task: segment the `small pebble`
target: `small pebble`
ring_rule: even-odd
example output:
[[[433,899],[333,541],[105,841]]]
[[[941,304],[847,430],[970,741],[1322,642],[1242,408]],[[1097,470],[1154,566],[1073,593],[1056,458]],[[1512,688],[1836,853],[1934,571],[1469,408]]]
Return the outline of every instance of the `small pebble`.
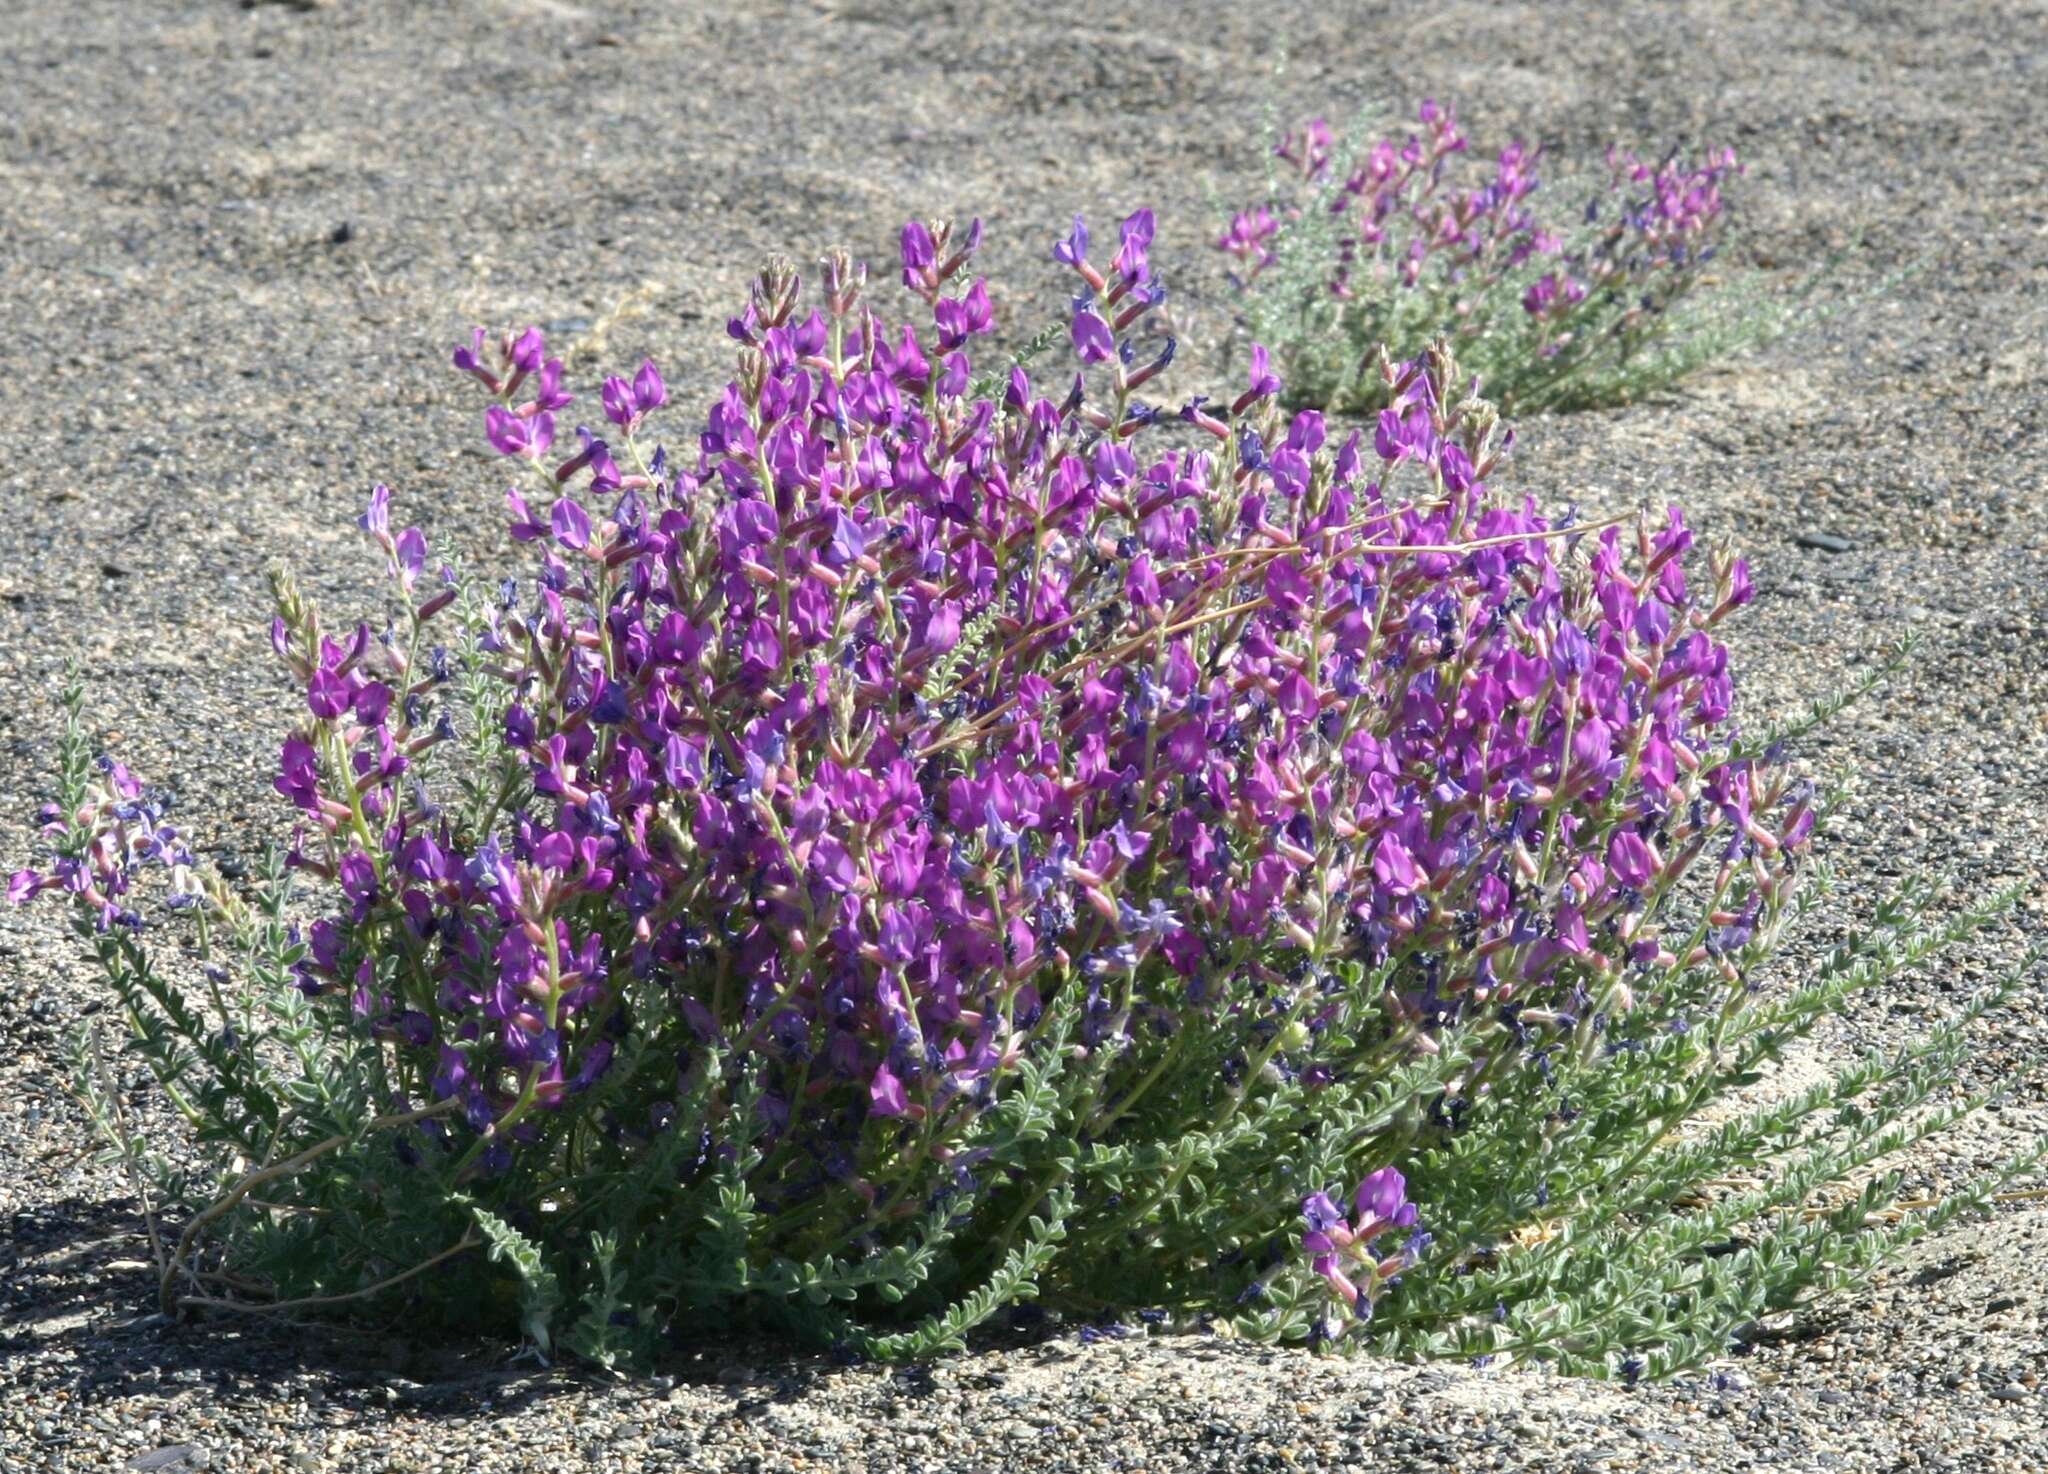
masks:
[[[1840,535],[1824,532],[1802,532],[1795,540],[1800,547],[1836,554],[1852,551],[1855,545],[1849,538]]]

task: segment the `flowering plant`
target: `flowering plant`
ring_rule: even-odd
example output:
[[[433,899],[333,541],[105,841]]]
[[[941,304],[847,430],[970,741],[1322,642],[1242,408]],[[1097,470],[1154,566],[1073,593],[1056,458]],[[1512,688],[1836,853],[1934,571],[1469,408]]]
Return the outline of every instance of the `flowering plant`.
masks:
[[[1655,163],[1611,147],[1604,186],[1584,187],[1572,221],[1540,218],[1534,209],[1543,150],[1514,140],[1488,165],[1466,164],[1467,139],[1450,106],[1430,100],[1408,136],[1370,138],[1363,122],[1342,142],[1321,117],[1283,135],[1274,154],[1286,167],[1269,200],[1234,214],[1215,244],[1236,261],[1254,338],[1275,350],[1298,400],[1328,407],[1377,409],[1385,403],[1383,385],[1369,370],[1378,346],[1406,352],[1442,334],[1509,413],[1624,402],[1663,387],[1716,358],[1780,335],[1795,323],[1812,278],[1789,296],[1770,294],[1755,273],[1729,273],[1717,259],[1728,231],[1725,186],[1743,171],[1732,149],[1711,149],[1695,163],[1674,150]]]
[[[1243,1331],[1443,1355],[1505,1350],[1596,1371],[1681,1365],[1926,1223],[1761,1227],[1755,1253],[1703,1269],[1669,1239],[1760,1219],[1897,1144],[1855,1127],[1802,1138],[1798,1114],[1737,1116],[1711,1152],[1667,1137],[1852,992],[1934,944],[1904,936],[1909,907],[1805,989],[1760,992],[1756,970],[1789,913],[1819,811],[1775,745],[1737,742],[1722,623],[1752,596],[1742,560],[1698,551],[1680,514],[1585,523],[1490,488],[1511,441],[1445,344],[1383,371],[1387,407],[1370,433],[1287,412],[1263,350],[1234,398],[1165,408],[1139,396],[1174,355],[1136,340],[1163,295],[1142,209],[1099,251],[1079,219],[1052,254],[1078,281],[1071,378],[972,372],[995,309],[972,265],[980,226],[906,225],[900,270],[918,313],[891,323],[844,252],[826,257],[814,307],[788,262],[771,262],[729,328],[738,367],[692,439],[661,437],[669,390],[653,362],[601,386],[602,424],[556,435],[571,398],[538,330],[463,345],[454,360],[486,393],[485,435],[527,487],[504,498],[528,580],[460,581],[376,488],[360,524],[386,562],[396,617],[334,627],[282,576],[272,640],[300,695],[275,782],[301,829],[253,894],[193,870],[159,804],[117,765],[96,770],[75,696],[49,863],[13,878],[14,898],[66,891],[153,1069],[198,1131],[207,1167],[193,1177],[140,1144],[82,1040],[81,1093],[177,1236],[158,1241],[166,1309],[234,1311],[400,1300],[470,1326],[515,1314],[531,1340],[606,1361],[749,1311],[886,1357],[928,1354],[1026,1296],[1084,1315],[1142,1307]],[[145,945],[135,880],[159,861],[199,922],[203,972],[167,978]],[[1786,1165],[1759,1197],[1674,1219],[1664,1207],[1735,1156]],[[1810,1112],[1941,1068],[1934,1048],[1881,1076],[1847,1076]],[[1547,1215],[1574,1229],[1524,1254],[1516,1236]],[[1590,1326],[1584,1309],[1620,1297],[1630,1315]],[[1871,1115],[1892,1132],[1911,1091]]]

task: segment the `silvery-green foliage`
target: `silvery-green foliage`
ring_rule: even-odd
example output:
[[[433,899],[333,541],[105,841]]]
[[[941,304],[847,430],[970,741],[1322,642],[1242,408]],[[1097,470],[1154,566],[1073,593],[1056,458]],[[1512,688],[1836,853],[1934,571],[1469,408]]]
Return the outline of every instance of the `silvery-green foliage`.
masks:
[[[1659,392],[1712,363],[1767,344],[1843,309],[1835,283],[1842,253],[1792,275],[1736,264],[1720,182],[1734,168],[1731,154],[1714,154],[1697,170],[1679,163],[1676,151],[1654,167],[1611,153],[1609,173],[1545,179],[1551,163],[1518,142],[1503,153],[1497,178],[1465,166],[1465,140],[1448,109],[1427,103],[1418,133],[1375,140],[1381,114],[1362,108],[1340,140],[1318,120],[1284,136],[1277,153],[1295,165],[1291,178],[1270,170],[1266,204],[1236,215],[1218,245],[1238,258],[1244,335],[1274,353],[1296,402],[1345,412],[1375,412],[1387,406],[1386,384],[1373,370],[1381,351],[1406,358],[1440,337],[1455,343],[1462,364],[1506,412],[1522,415],[1625,404]],[[1374,176],[1373,163],[1420,148],[1410,174]],[[1873,301],[1896,277],[1890,277],[1856,296]]]

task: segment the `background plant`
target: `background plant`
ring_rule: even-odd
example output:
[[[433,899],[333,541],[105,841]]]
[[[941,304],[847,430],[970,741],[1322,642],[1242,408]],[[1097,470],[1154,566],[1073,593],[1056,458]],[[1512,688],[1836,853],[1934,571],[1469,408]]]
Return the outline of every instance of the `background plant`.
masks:
[[[196,872],[159,799],[92,749],[74,690],[48,863],[12,878],[13,897],[67,891],[140,1052],[195,1131],[196,1172],[139,1142],[84,1035],[80,1094],[136,1176],[156,1235],[166,1309],[276,1312],[380,1302],[610,1363],[742,1315],[885,1357],[930,1354],[1020,1299],[1424,1355],[1512,1354],[1625,1377],[1685,1366],[1992,1192],[1999,1173],[1923,1215],[1870,1229],[1885,1177],[1838,1207],[1824,1194],[1967,1107],[1934,1098],[1968,1019],[1804,1095],[1674,1137],[1853,994],[1990,919],[2006,899],[1930,924],[1910,891],[1809,983],[1787,990],[1763,969],[1803,881],[1818,806],[1775,743],[1738,742],[1722,623],[1752,596],[1742,560],[1699,550],[1679,513],[1587,524],[1490,490],[1507,437],[1447,343],[1382,371],[1387,407],[1370,437],[1285,411],[1264,349],[1229,403],[1146,401],[1174,346],[1140,360],[1133,336],[1163,295],[1142,210],[1099,252],[1079,219],[1053,252],[1079,285],[1066,332],[1081,369],[1041,390],[1020,365],[978,381],[968,355],[995,315],[971,262],[981,231],[911,223],[900,244],[913,321],[886,322],[845,254],[827,256],[815,308],[788,262],[771,262],[733,322],[737,372],[681,451],[658,434],[670,395],[653,362],[600,388],[604,428],[556,432],[570,398],[537,330],[455,351],[488,397],[484,433],[531,489],[507,494],[512,533],[533,551],[526,581],[458,580],[376,488],[360,524],[386,561],[395,612],[383,625],[332,625],[282,576],[272,640],[303,701],[275,780],[302,827],[252,892]],[[189,977],[146,947],[137,884],[155,867],[198,931],[204,969]]]
[[[1489,164],[1469,159],[1466,139],[1449,106],[1425,100],[1408,136],[1374,137],[1369,114],[1361,114],[1341,141],[1319,117],[1282,136],[1266,201],[1236,213],[1215,244],[1235,259],[1251,337],[1273,349],[1297,402],[1335,409],[1376,410],[1385,405],[1384,379],[1372,370],[1380,346],[1404,355],[1446,336],[1506,412],[1525,413],[1626,403],[1663,388],[1712,361],[1776,338],[1813,314],[1817,271],[1787,289],[1727,262],[1728,188],[1742,171],[1731,148],[1711,149],[1692,161],[1675,148],[1654,162],[1610,148],[1603,180],[1576,179],[1547,191],[1551,214],[1541,214],[1542,149],[1511,141]]]

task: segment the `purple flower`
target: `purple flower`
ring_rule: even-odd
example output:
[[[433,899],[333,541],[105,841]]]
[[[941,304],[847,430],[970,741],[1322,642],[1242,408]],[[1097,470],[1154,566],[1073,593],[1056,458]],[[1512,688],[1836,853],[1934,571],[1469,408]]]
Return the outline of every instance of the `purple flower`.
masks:
[[[876,1068],[870,1084],[868,1113],[871,1117],[894,1118],[906,1114],[908,1106],[904,1084],[885,1061]]]
[[[629,426],[637,420],[639,412],[636,405],[632,385],[624,378],[613,376],[603,380],[600,397],[606,417],[621,427]]]
[[[430,1088],[436,1100],[445,1100],[462,1094],[469,1078],[466,1057],[460,1050],[444,1045],[439,1048],[439,1065],[430,1082]]]
[[[569,1087],[572,1092],[581,1092],[588,1089],[607,1072],[615,1055],[616,1047],[610,1039],[600,1039],[591,1045],[585,1054]]]
[[[1375,432],[1375,446],[1382,459],[1392,463],[1410,459],[1434,462],[1442,445],[1434,430],[1432,418],[1426,407],[1416,405],[1405,412],[1390,409],[1380,412]]]
[[[358,517],[358,527],[381,539],[389,534],[389,515],[388,511],[391,494],[390,488],[380,482],[373,487],[367,509]]]
[[[1402,1173],[1390,1166],[1376,1170],[1362,1181],[1356,1193],[1356,1211],[1361,1220],[1393,1221],[1406,1204],[1405,1179]]]
[[[1302,1213],[1309,1230],[1314,1233],[1326,1234],[1332,1229],[1342,1226],[1345,1221],[1341,1211],[1325,1193],[1318,1192],[1309,1195],[1303,1200]]]
[[[368,856],[359,851],[352,851],[340,861],[337,873],[339,883],[344,894],[355,903],[357,919],[361,919],[377,896],[377,882],[372,862]]]
[[[313,716],[324,720],[338,717],[348,710],[351,704],[351,693],[347,681],[332,670],[323,666],[312,673],[308,683],[306,697],[308,706]]]
[[[315,749],[303,740],[294,736],[283,744],[280,762],[280,775],[272,784],[278,792],[303,810],[317,809],[319,796],[317,763]]]
[[[1264,205],[1234,214],[1229,225],[1215,243],[1216,247],[1250,264],[1254,273],[1271,259],[1271,252],[1265,244],[1280,231],[1280,223]]]
[[[1149,275],[1148,251],[1155,234],[1154,213],[1149,209],[1140,209],[1125,219],[1119,230],[1120,246],[1111,266],[1126,283],[1135,284],[1145,281]]]
[[[1649,847],[1639,835],[1627,830],[1616,831],[1610,841],[1607,852],[1607,864],[1613,874],[1622,884],[1634,889],[1640,889],[1648,882],[1655,870],[1655,861]]]
[[[1071,334],[1074,347],[1084,364],[1097,364],[1107,361],[1115,355],[1115,342],[1109,325],[1091,309],[1084,308],[1076,312],[1072,322]]]
[[[591,526],[587,513],[572,499],[560,498],[553,505],[550,512],[550,525],[555,539],[568,548],[580,551],[590,546]]]
[[[653,359],[646,359],[636,373],[633,383],[634,400],[638,411],[644,415],[668,403],[665,381]]]
[[[409,594],[424,565],[427,553],[427,542],[419,529],[409,527],[397,536],[394,548],[394,566],[401,588]]]
[[[501,407],[494,406],[486,411],[486,433],[491,445],[502,454],[537,460],[544,455],[553,442],[554,424],[552,414],[540,413],[528,421]]]
[[[607,377],[603,382],[600,398],[607,418],[628,431],[638,426],[645,415],[666,403],[666,386],[652,359],[644,361],[632,381],[617,376]],[[586,455],[591,454],[588,432],[578,432],[585,435]]]
[[[478,327],[473,330],[472,342],[468,345],[458,345],[453,351],[452,361],[455,368],[479,379],[493,395],[500,391],[499,381],[484,365],[483,359],[486,336],[484,329]]]
[[[925,283],[936,261],[935,245],[927,227],[920,222],[910,221],[901,230],[900,243],[904,286],[915,288]]]
[[[1395,896],[1411,896],[1422,884],[1423,876],[1408,849],[1394,833],[1388,832],[1381,837],[1375,849],[1372,864],[1373,875],[1382,887]]]
[[[934,319],[939,331],[939,347],[942,352],[950,352],[965,343],[970,336],[990,331],[993,319],[992,308],[984,280],[976,279],[966,296],[959,299],[942,299],[934,305]]]
[[[1280,393],[1282,386],[1281,378],[1272,371],[1270,357],[1266,348],[1262,345],[1254,344],[1250,350],[1248,396],[1253,399],[1267,398]]]
[[[1204,1039],[1228,1092],[1327,1091],[1360,1070],[1343,1016],[1394,1018],[1419,1050],[1462,1021],[1512,1020],[1497,1047],[1542,1051],[1551,1020],[1584,1018],[1690,932],[1645,914],[1647,886],[1685,887],[1694,856],[1741,867],[1746,892],[1706,932],[1714,949],[1769,935],[1813,817],[1776,756],[1728,760],[1733,674],[1711,624],[1748,586],[1725,554],[1691,568],[1682,521],[1590,541],[1528,499],[1492,494],[1439,354],[1394,370],[1382,453],[1422,464],[1395,476],[1315,413],[1275,414],[1280,379],[1263,348],[1234,402],[1197,401],[1162,434],[1131,388],[1156,370],[1117,342],[1157,299],[1150,212],[1124,220],[1109,281],[1088,264],[1082,223],[1055,251],[1086,284],[1070,324],[1077,355],[1111,374],[1006,372],[978,399],[966,344],[992,323],[986,283],[946,295],[975,236],[905,229],[915,321],[849,299],[850,267],[831,267],[822,317],[781,266],[765,271],[739,324],[742,368],[686,437],[620,471],[588,427],[539,503],[508,494],[506,520],[530,567],[478,603],[475,647],[299,617],[273,634],[310,713],[281,750],[274,786],[294,807],[293,863],[312,914],[297,978],[321,1016],[366,1033],[413,1093],[462,1103],[407,1134],[403,1149],[488,1191],[542,1179],[592,1140],[622,1163],[657,1149],[693,1182],[752,1155],[684,1109],[755,1075],[763,1254],[783,1252],[788,1223],[864,1224],[882,1253],[934,1210],[980,1215],[1013,1168],[970,1144],[1061,1028],[1103,1069],[1110,1111],[1173,1039]],[[14,899],[65,890],[101,925],[133,917],[144,865],[182,866],[190,850],[134,775],[109,762],[45,842],[89,828],[89,847],[11,878]],[[1332,1324],[1363,1316],[1428,1245],[1400,1170],[1380,1165],[1345,1199],[1307,1194],[1287,1293],[1311,1271],[1327,1284]],[[486,415],[491,445],[541,462],[560,373],[535,335],[467,351],[480,373],[533,380],[531,402]],[[1432,170],[1452,146],[1448,114],[1333,184],[1361,233],[1379,182]],[[445,742],[480,681],[513,766],[472,788]],[[361,519],[408,595],[431,565],[418,528],[394,532],[383,491]],[[609,422],[632,428],[668,397],[651,361],[600,394]],[[1419,1154],[1458,1127],[1456,1099],[1415,1122]],[[1248,1243],[1289,1227],[1246,1204]],[[406,600],[423,619],[445,588]]]
[[[1126,575],[1125,586],[1126,596],[1135,607],[1145,609],[1156,607],[1161,601],[1160,586],[1151,566],[1149,557],[1142,554],[1133,560]]]
[[[1593,653],[1591,645],[1577,625],[1567,620],[1560,623],[1554,640],[1551,663],[1554,676],[1561,685],[1583,676],[1592,668]]]
[[[524,499],[515,491],[508,490],[506,497],[507,506],[513,515],[508,530],[515,541],[526,542],[549,536],[550,528],[534,519]]]
[[[960,639],[961,610],[957,603],[946,601],[933,606],[926,624],[923,646],[937,655],[952,649]]]
[[[512,345],[509,355],[510,361],[522,373],[531,373],[541,368],[545,355],[545,341],[538,327],[529,326]]]
[[[573,397],[561,389],[560,382],[563,366],[560,360],[550,359],[543,364],[533,386],[534,399],[531,406],[534,413],[549,413],[567,406],[573,402]]]
[[[1068,236],[1055,243],[1051,253],[1056,261],[1077,268],[1085,264],[1089,240],[1089,236],[1083,217],[1077,213],[1073,218],[1072,228]]]
[[[861,557],[866,548],[867,536],[862,526],[844,511],[835,509],[830,515],[831,532],[825,550],[825,561],[834,569],[843,569]]]

